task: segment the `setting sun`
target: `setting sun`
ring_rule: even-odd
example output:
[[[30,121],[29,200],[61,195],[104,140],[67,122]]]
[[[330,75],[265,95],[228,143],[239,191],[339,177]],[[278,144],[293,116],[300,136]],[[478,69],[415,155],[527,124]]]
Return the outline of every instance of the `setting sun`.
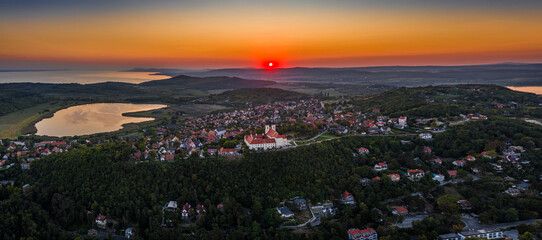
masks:
[[[263,63],[263,67],[268,70],[273,70],[277,68],[278,67],[278,63],[275,61],[266,61]]]

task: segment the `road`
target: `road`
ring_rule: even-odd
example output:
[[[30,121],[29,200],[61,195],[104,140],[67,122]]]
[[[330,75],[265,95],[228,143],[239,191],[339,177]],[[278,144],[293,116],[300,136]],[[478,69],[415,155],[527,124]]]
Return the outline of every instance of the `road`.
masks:
[[[406,216],[403,221],[402,223],[396,223],[392,225],[399,227],[400,228],[410,228],[413,226],[413,222],[416,221],[420,221],[428,217],[428,215],[417,215],[413,216]]]
[[[461,216],[460,220],[465,223],[465,225],[464,229],[470,229],[491,228],[499,228],[497,229],[516,227],[521,224],[531,224],[537,221],[542,221],[542,219],[535,219],[520,221],[506,223],[502,223],[490,225],[484,225],[480,224],[478,219],[474,217],[470,216],[464,214],[464,215]]]

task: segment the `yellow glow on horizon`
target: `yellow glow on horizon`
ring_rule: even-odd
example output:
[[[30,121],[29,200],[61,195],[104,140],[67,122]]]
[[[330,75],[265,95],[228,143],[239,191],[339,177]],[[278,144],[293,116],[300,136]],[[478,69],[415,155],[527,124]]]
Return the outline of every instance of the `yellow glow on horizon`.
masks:
[[[542,31],[535,30],[542,25],[542,18],[535,15],[500,15],[496,13],[464,13],[459,16],[444,12],[403,12],[355,11],[337,12],[321,10],[304,13],[294,11],[270,12],[255,12],[244,9],[226,9],[222,10],[186,12],[129,12],[96,16],[86,16],[75,19],[56,18],[39,21],[0,21],[0,28],[5,33],[0,39],[0,54],[17,58],[86,61],[137,62],[143,60],[162,62],[174,62],[180,59],[212,59],[220,61],[237,60],[249,61],[269,58],[286,59],[294,61],[315,58],[338,58],[462,54],[510,53],[525,54],[530,51],[542,51]]]

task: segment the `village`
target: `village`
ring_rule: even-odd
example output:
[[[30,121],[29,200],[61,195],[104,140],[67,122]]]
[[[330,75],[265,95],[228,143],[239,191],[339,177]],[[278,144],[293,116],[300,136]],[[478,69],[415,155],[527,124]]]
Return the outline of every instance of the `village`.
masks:
[[[446,131],[447,125],[471,121],[483,121],[488,119],[485,115],[466,113],[450,119],[411,119],[407,116],[391,117],[381,115],[379,108],[366,112],[342,112],[340,105],[333,110],[326,109],[325,103],[315,99],[297,101],[277,102],[226,112],[211,113],[200,117],[187,118],[178,124],[166,124],[150,129],[143,129],[141,135],[124,135],[121,140],[132,144],[133,148],[130,158],[134,161],[148,161],[173,162],[192,157],[200,158],[219,157],[235,160],[248,151],[266,151],[293,148],[312,142],[305,139],[291,139],[291,132],[287,134],[280,132],[290,124],[300,124],[316,131],[317,137],[325,134],[332,137],[319,140],[337,139],[346,136],[370,136],[407,137],[401,144],[412,145],[413,152],[421,151],[420,155],[413,160],[418,168],[399,166],[373,158],[371,146],[360,146],[352,152],[353,161],[363,161],[373,177],[359,178],[359,184],[365,187],[380,181],[389,181],[399,186],[411,185],[432,187],[477,180],[488,174],[502,175],[504,170],[510,168],[522,169],[530,164],[522,159],[523,147],[510,144],[500,152],[481,152],[458,159],[443,158],[436,156],[430,146],[434,136]],[[319,225],[322,218],[332,218],[347,207],[352,208],[360,206],[348,189],[342,189],[343,194],[322,202],[313,203],[310,199],[296,197],[283,200],[276,208],[277,213],[283,220],[282,228],[303,229]],[[34,143],[21,141],[1,142],[6,148],[0,163],[0,170],[19,167],[24,171],[30,169],[33,161],[49,155],[68,151],[81,145],[96,146],[101,144],[101,140],[79,138],[66,141],[42,141]],[[418,192],[396,199],[388,199],[382,202],[383,209],[372,209],[381,216],[381,221],[390,221],[399,228],[412,227],[412,219],[420,220],[434,213],[433,207],[422,193]],[[210,208],[202,203],[178,203],[174,200],[165,200],[161,227],[171,227],[173,222],[181,221],[185,227],[195,224]],[[482,236],[490,239],[503,238],[503,231],[478,226],[481,228],[440,236],[446,240],[462,239],[472,236]],[[502,176],[505,181],[513,183],[503,194],[514,196],[522,194],[538,194],[531,191],[528,180]],[[114,231],[116,221],[100,213],[95,220],[96,229],[89,230],[89,235],[98,237]],[[376,240],[379,236],[373,227],[348,229],[349,239]],[[469,215],[470,201],[460,198],[456,203],[464,213],[475,219],[476,215]],[[425,202],[424,207],[410,206],[402,200],[407,197],[416,197],[418,201]],[[132,228],[123,230],[125,238],[130,238],[134,233]],[[223,212],[224,203],[214,203],[212,207]],[[13,183],[9,180],[3,180],[2,185]],[[23,189],[30,187],[27,183]]]

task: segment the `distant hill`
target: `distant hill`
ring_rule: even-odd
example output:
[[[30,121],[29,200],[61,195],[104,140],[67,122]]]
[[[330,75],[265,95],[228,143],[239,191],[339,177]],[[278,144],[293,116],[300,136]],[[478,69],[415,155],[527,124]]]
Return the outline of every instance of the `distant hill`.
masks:
[[[140,83],[139,86],[144,87],[174,89],[192,89],[207,90],[226,89],[249,88],[263,87],[275,84],[277,83],[270,81],[249,80],[236,77],[226,77],[222,76],[212,77],[195,77],[183,75],[180,75],[169,79],[149,81],[149,82]]]
[[[244,89],[239,89],[227,91],[222,93],[218,94],[211,95],[200,100],[200,101],[226,105],[243,105],[248,102],[256,105],[259,104],[265,104],[270,102],[279,101],[284,101],[297,100],[301,99],[310,98],[310,95],[305,94],[297,92],[291,91],[275,88],[242,88]]]
[[[495,84],[503,86],[542,86],[542,64],[501,63],[501,64],[454,66],[393,66],[371,67],[329,68],[309,68],[303,67],[283,68],[270,72],[254,68],[238,68],[203,70],[194,71],[182,70],[177,70],[185,75],[199,77],[222,76],[236,77],[248,79],[271,80],[278,82],[296,81],[315,82],[352,83],[366,85],[378,84],[397,87],[406,86],[410,87],[434,85],[455,84]],[[164,73],[172,73],[173,69],[164,69]],[[163,72],[159,68],[152,70]]]

